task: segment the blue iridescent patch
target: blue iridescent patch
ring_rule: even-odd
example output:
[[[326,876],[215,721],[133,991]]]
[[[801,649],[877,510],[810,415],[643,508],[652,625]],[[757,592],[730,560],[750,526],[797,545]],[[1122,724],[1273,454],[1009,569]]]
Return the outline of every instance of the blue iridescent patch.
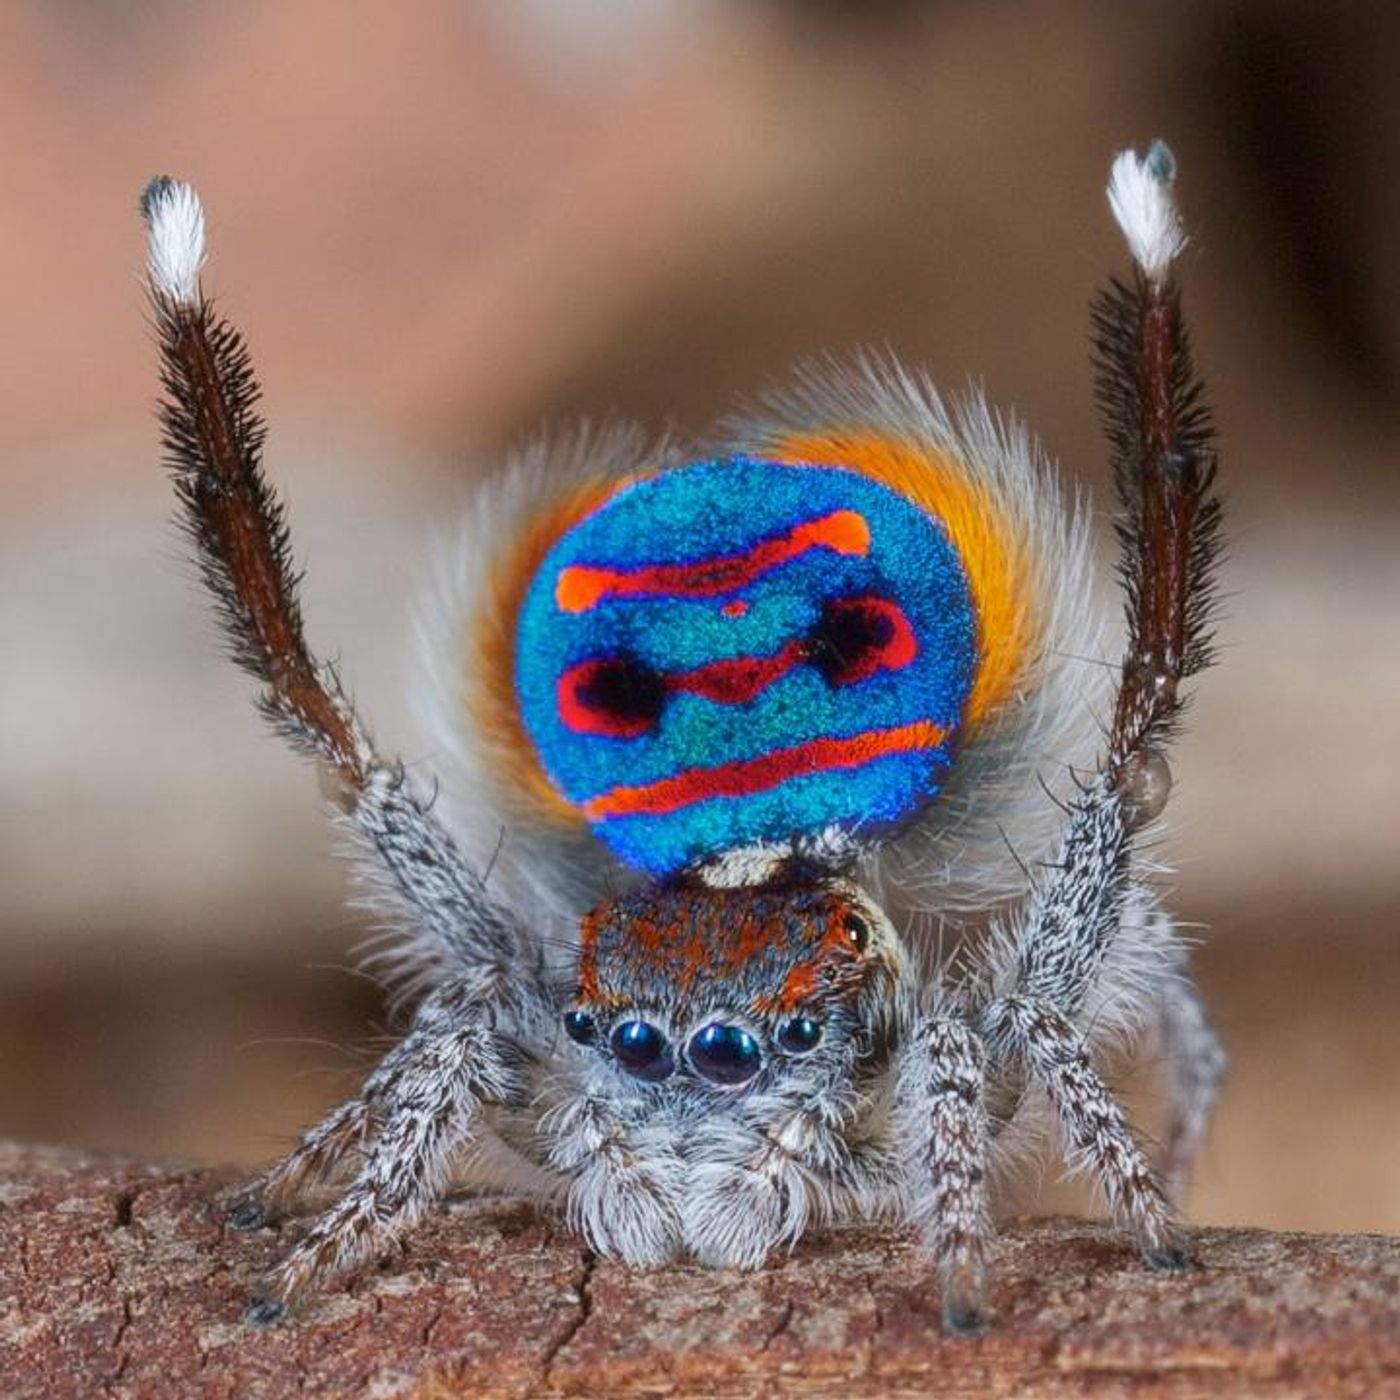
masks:
[[[733,458],[689,464],[624,489],[561,536],[529,585],[517,624],[516,686],[524,724],[550,781],[623,861],[654,874],[671,872],[731,848],[837,828],[873,834],[887,829],[935,796],[955,744],[977,661],[975,619],[963,568],[940,523],[890,488],[853,471]]]

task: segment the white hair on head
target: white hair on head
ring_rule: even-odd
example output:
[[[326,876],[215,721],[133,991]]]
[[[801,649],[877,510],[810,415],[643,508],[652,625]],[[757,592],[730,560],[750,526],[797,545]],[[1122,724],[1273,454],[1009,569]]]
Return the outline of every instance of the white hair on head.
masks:
[[[1107,194],[1112,212],[1126,239],[1133,257],[1147,277],[1154,282],[1160,281],[1187,242],[1176,206],[1173,191],[1176,164],[1170,149],[1160,140],[1154,140],[1145,157],[1140,159],[1131,149],[1120,153],[1113,162]]]
[[[188,305],[198,301],[198,278],[205,256],[205,228],[203,207],[193,186],[161,175],[150,182],[141,196],[140,208],[148,228],[148,272],[153,290],[177,303]]]

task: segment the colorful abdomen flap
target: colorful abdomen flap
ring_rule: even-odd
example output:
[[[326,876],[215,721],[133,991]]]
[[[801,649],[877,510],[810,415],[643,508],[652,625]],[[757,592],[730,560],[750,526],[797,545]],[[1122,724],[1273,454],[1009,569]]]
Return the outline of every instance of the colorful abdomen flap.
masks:
[[[517,623],[514,678],[524,726],[552,786],[624,862],[655,874],[672,872],[733,849],[838,831],[859,836],[882,834],[935,796],[956,747],[978,663],[977,625],[964,567],[940,521],[880,481],[845,468],[734,458],[688,464],[621,489],[558,536],[527,588]]]

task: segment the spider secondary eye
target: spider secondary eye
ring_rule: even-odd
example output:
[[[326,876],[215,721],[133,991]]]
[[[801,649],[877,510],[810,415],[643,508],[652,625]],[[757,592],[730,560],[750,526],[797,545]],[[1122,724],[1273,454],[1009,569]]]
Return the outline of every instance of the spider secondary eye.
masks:
[[[570,667],[557,681],[558,712],[565,725],[576,732],[619,738],[635,738],[647,733],[656,726],[666,702],[666,689],[662,677],[638,658],[623,653],[613,656],[585,661]]]
[[[564,1029],[569,1038],[579,1044],[584,1045],[592,1043],[596,1037],[597,1028],[593,1016],[582,1010],[575,1009],[566,1012],[563,1018]]]
[[[816,1048],[823,1036],[823,1028],[820,1022],[808,1016],[799,1016],[785,1023],[778,1032],[777,1041],[782,1049],[793,1054],[804,1054]]]
[[[868,924],[860,915],[852,914],[846,916],[846,927],[848,938],[857,951],[861,953],[865,952],[869,944],[870,932]]]
[[[671,1075],[675,1069],[674,1059],[667,1039],[659,1029],[645,1021],[631,1021],[620,1024],[613,1030],[610,1040],[611,1049],[619,1065],[630,1075],[651,1082],[663,1080]]]
[[[715,1083],[729,1085],[745,1083],[757,1074],[762,1065],[762,1054],[757,1039],[739,1027],[712,1023],[696,1032],[690,1039],[687,1050],[690,1063],[700,1076]]]

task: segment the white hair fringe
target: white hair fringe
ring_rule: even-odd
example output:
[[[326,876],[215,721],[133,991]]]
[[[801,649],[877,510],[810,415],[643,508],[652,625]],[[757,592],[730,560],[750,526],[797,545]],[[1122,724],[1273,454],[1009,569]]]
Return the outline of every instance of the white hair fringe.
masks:
[[[200,198],[192,185],[161,175],[151,182],[141,196],[140,208],[148,228],[147,267],[152,288],[158,294],[180,305],[193,305],[199,298],[199,275],[205,259],[205,216]]]

